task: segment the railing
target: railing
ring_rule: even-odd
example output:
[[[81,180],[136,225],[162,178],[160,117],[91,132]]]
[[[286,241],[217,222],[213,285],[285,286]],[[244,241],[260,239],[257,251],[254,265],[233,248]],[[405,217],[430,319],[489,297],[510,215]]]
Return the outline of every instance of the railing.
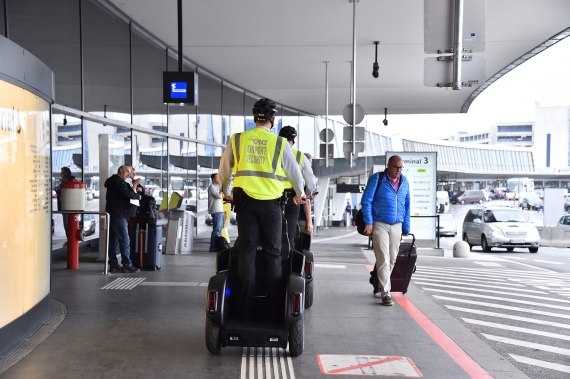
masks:
[[[109,239],[110,216],[108,212],[83,211],[52,211],[53,214],[96,214],[105,216],[105,225],[104,229],[106,232],[105,247],[104,274],[108,276],[108,261]],[[102,228],[100,224],[100,229]]]
[[[412,218],[436,218],[436,234],[435,238],[436,242],[436,248],[440,250],[440,236],[438,232],[437,233],[440,223],[440,216],[438,213],[437,215],[427,216],[409,216]],[[367,248],[370,250],[372,247],[372,235],[369,236],[368,244]]]

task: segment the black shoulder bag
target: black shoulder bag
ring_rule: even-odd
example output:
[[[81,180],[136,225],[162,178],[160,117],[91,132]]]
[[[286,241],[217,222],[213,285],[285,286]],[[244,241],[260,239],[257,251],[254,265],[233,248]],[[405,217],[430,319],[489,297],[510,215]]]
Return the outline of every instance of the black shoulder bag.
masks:
[[[364,233],[365,225],[363,216],[362,207],[358,210],[358,211],[355,218],[355,223],[357,230],[358,233],[362,235],[368,236],[368,235]],[[374,191],[374,193],[375,193],[378,187],[378,186],[383,178],[385,172],[381,172],[383,173],[379,174],[379,179],[376,187]]]

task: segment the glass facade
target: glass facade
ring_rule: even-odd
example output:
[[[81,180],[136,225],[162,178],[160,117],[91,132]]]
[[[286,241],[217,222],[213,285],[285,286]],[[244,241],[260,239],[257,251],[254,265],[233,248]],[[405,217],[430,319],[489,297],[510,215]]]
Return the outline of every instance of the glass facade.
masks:
[[[196,71],[198,75],[198,105],[194,107],[162,104],[162,72],[178,70],[177,54],[143,29],[120,14],[114,14],[98,1],[56,0],[52,1],[26,0],[11,2],[4,16],[4,0],[0,0],[0,32],[35,55],[53,70],[55,79],[55,99],[57,104],[95,117],[75,117],[54,107],[52,122],[53,159],[51,168],[54,186],[58,184],[61,167],[69,167],[76,178],[88,183],[88,209],[98,210],[102,187],[107,175],[100,173],[99,134],[110,134],[114,152],[123,157],[114,164],[131,164],[159,203],[166,202],[175,190],[184,196],[183,209],[192,210],[202,217],[207,213],[207,205],[202,202],[211,174],[219,166],[219,158],[232,133],[252,129],[254,124],[251,112],[253,105],[260,97],[219,78],[185,58],[183,65],[183,71]],[[316,156],[318,118],[310,115],[300,115],[299,111],[278,105],[279,111],[274,132],[278,133],[284,121],[297,128],[299,133],[297,148]],[[112,126],[103,122],[93,121],[96,116],[124,123],[124,127]],[[55,214],[56,238],[63,234],[61,216]]]
[[[498,125],[497,128],[497,132],[500,133],[516,133],[527,132],[531,132],[534,130],[533,129],[532,125]]]
[[[178,70],[177,53],[123,15],[114,14],[97,0],[22,0],[10,2],[4,15],[4,0],[0,0],[0,32],[45,62],[55,73],[55,106],[52,119],[52,136],[53,146],[52,175],[57,183],[61,166],[69,166],[76,177],[93,186],[93,197],[96,203],[99,183],[104,181],[99,172],[98,134],[111,134],[118,149],[122,149],[125,163],[132,164],[136,171],[155,192],[158,202],[172,194],[173,181],[182,181],[181,193],[186,199],[185,203],[202,216],[207,212],[198,202],[200,192],[208,186],[210,174],[217,169],[222,152],[232,133],[250,130],[255,126],[251,112],[254,103],[262,96],[228,82],[185,58],[183,64],[184,71],[196,71],[198,75],[198,105],[194,107],[162,104],[162,72]],[[436,151],[439,158],[438,169],[459,172],[534,172],[532,152],[440,145],[404,140],[403,151]],[[298,136],[295,147],[317,158],[326,158],[319,153],[323,142],[319,134],[325,127],[325,120],[278,103],[279,113],[273,130],[276,134],[284,124],[297,128]],[[365,135],[366,156],[380,156],[401,147],[390,137],[367,131]],[[329,118],[328,125],[334,136],[331,142],[333,158],[343,158],[343,130],[347,125]],[[125,123],[123,127],[112,126],[102,121],[90,121],[63,111],[62,106],[82,113]],[[501,126],[507,132],[528,132],[529,125]],[[464,137],[480,142],[489,140],[489,133]]]

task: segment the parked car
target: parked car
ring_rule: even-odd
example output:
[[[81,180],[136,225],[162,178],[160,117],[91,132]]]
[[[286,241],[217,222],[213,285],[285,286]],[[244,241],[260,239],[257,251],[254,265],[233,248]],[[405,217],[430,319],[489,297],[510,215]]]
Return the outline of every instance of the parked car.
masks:
[[[480,245],[485,252],[490,252],[493,247],[505,248],[509,251],[513,251],[514,247],[528,248],[531,253],[537,253],[540,245],[540,236],[536,227],[532,225],[520,209],[504,207],[488,207],[483,206],[470,209],[467,213],[463,222],[463,226],[462,239],[471,246]]]
[[[570,215],[563,215],[560,219],[558,223],[555,227],[555,228],[559,229],[566,230],[570,231]]]
[[[436,232],[437,236],[456,236],[457,230],[456,222],[452,214],[448,213],[444,213],[439,215],[439,225]]]
[[[462,195],[458,197],[457,201],[462,204],[471,203],[483,203],[483,202],[488,200],[483,190],[467,190],[469,191],[465,191]]]
[[[565,202],[564,209],[565,211],[570,213],[570,196],[568,197],[566,197]]]
[[[96,224],[95,215],[91,214],[83,214],[83,229],[85,236],[93,235],[95,232]]]
[[[531,194],[527,194],[522,197],[519,205],[522,209],[533,210],[543,210],[544,208],[543,202],[537,194],[533,193]]]

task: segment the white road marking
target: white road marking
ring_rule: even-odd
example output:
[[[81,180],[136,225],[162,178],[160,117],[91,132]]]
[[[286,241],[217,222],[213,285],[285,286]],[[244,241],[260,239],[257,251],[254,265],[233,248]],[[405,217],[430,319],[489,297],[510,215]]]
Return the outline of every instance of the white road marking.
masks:
[[[503,343],[514,345],[522,347],[544,351],[558,354],[570,356],[570,349],[561,348],[548,345],[541,344],[514,339],[503,337],[482,333],[483,336],[490,340]]]
[[[500,278],[496,278],[496,275],[490,275],[480,274],[480,275],[472,273],[459,273],[437,272],[429,273],[422,270],[417,270],[416,275],[421,275],[422,274],[426,275],[430,275],[438,277],[442,277],[460,279],[466,279],[464,280],[470,279],[479,281],[483,278],[486,282],[505,283],[508,281]]]
[[[498,323],[489,322],[485,321],[472,319],[468,318],[462,318],[462,320],[468,323],[478,325],[505,330],[534,335],[546,337],[563,340],[570,341],[570,336],[556,333],[547,332],[526,328],[514,326]]]
[[[460,307],[449,305],[445,305],[446,308],[457,311],[487,316],[501,318],[518,321],[556,327],[566,329],[570,329],[570,324],[566,324],[531,318],[506,314],[475,309],[469,308]]]
[[[431,277],[425,278],[422,275],[414,274],[413,278],[420,277],[419,279],[414,279],[414,283],[418,283],[420,281],[428,282],[447,283],[460,284],[464,285],[469,286],[469,288],[475,287],[490,288],[497,288],[497,285],[480,284],[480,281],[475,281],[475,283],[463,283],[464,281],[458,282],[458,280],[436,279],[431,279]],[[513,288],[516,287],[525,287],[520,284],[514,284],[508,283],[508,287],[502,284],[500,288],[504,289],[508,289],[509,291],[513,291],[533,293],[537,293],[546,294],[546,292],[542,291],[535,290],[531,290],[519,288]]]
[[[549,362],[521,356],[513,354],[509,354],[512,358],[518,362],[549,369],[566,373],[570,373],[570,366]]]
[[[247,347],[243,347],[242,354],[240,377],[242,379],[295,379],[292,361],[288,349],[284,350],[277,348]]]
[[[313,240],[312,243],[320,243],[327,242],[333,240],[350,237],[355,235],[359,235],[358,234],[356,231],[345,235],[344,235],[333,237],[326,238]]]
[[[464,290],[468,290],[478,292],[482,292],[487,293],[508,295],[517,296],[521,296],[527,298],[534,298],[544,300],[544,296],[537,296],[526,294],[519,294],[510,292],[492,290],[486,289],[472,288],[468,288],[457,286],[445,284],[425,283],[420,282],[422,281],[414,281],[414,284],[420,284],[428,286],[440,287],[456,289]],[[550,301],[555,301],[567,303],[570,303],[570,301],[557,299],[553,299]],[[536,291],[537,292],[544,294],[544,292]]]
[[[533,262],[537,262],[551,264],[556,264],[561,265],[565,263],[561,262],[552,261],[538,260],[533,260]]]
[[[543,311],[518,307],[509,306],[501,304],[491,304],[493,303],[475,301],[443,296],[434,295],[434,298],[439,299],[474,305],[478,305],[487,307],[492,308],[496,308],[506,310],[511,310],[526,313],[538,314],[540,315],[553,317],[566,319],[570,319],[570,315]]]
[[[124,278],[119,278],[114,280],[100,289],[113,290],[131,290],[145,280],[146,278],[137,277],[133,278],[126,278],[122,277]]]
[[[489,267],[505,267],[499,263],[493,262],[488,262],[474,261],[475,264],[478,264],[482,266]]]
[[[519,262],[512,262],[511,260],[511,263],[521,265],[527,267],[532,268],[536,270],[542,271],[550,273],[555,273],[555,271],[554,271],[540,267],[535,266]]]
[[[346,269],[347,267],[346,265],[336,264],[329,264],[315,263],[315,265],[313,265],[317,268],[323,268],[340,269]]]
[[[423,287],[424,290],[436,292],[440,292],[448,294],[457,295],[461,295],[469,297],[475,297],[485,299],[495,300],[509,302],[513,302],[519,304],[524,304],[542,307],[545,308],[550,308],[563,310],[570,311],[570,307],[561,306],[557,305],[528,301],[517,299],[504,298],[504,297],[489,296],[477,294],[467,293],[469,292],[449,291],[440,289]],[[561,302],[570,303],[570,301],[558,299],[545,299],[543,300],[556,301]]]

